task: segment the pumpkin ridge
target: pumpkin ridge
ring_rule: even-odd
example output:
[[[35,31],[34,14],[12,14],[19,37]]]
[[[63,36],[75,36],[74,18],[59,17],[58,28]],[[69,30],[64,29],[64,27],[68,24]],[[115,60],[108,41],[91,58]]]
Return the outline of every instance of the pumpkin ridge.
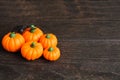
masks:
[[[19,40],[20,40],[22,45],[21,46],[25,43],[25,40],[23,36],[19,34],[20,38]]]
[[[36,33],[36,34],[38,38],[38,41],[40,39],[43,34],[43,32],[39,32],[39,34]]]
[[[34,50],[33,51],[31,58],[33,60],[35,60],[37,54],[36,53],[36,49]]]
[[[35,47],[36,52],[38,52],[40,51],[36,48]],[[38,59],[40,57],[38,55],[40,54],[36,54],[37,56]]]
[[[33,57],[32,55],[34,54],[34,49],[30,49],[32,50],[30,60],[32,60],[32,56]]]
[[[8,42],[8,49],[11,50],[11,39],[13,38],[10,38]],[[9,47],[9,45],[10,45],[10,46]]]
[[[40,28],[39,30],[39,33],[42,37],[43,33],[43,32]]]
[[[44,47],[43,42],[44,44],[44,40],[43,35],[40,39],[40,42]]]
[[[31,60],[32,55],[33,53],[33,49],[30,48],[28,51],[28,55],[27,53],[26,57],[29,61],[30,60]]]
[[[9,46],[9,42],[10,38],[7,38],[4,44],[6,49],[9,51],[10,51]],[[6,44],[6,45],[5,46],[5,44]]]
[[[19,40],[20,43],[23,43],[24,38],[22,37],[22,35],[19,34],[16,34],[16,39],[21,38]],[[22,39],[23,39],[23,40]]]
[[[36,49],[40,54],[39,56],[37,55],[39,59],[40,55],[41,57],[43,53],[43,48],[41,44],[42,43],[38,43],[38,45],[40,46],[36,47]],[[41,51],[42,53],[40,53]],[[39,50],[40,50],[40,51],[39,52]]]
[[[58,41],[55,41],[51,40],[52,45],[51,43],[52,46],[56,46],[57,45],[56,42]]]
[[[28,40],[30,36],[27,35],[30,35],[29,31],[25,31],[23,35],[23,36],[25,40],[25,41],[29,41]]]
[[[60,56],[59,54],[60,54],[59,50],[56,46],[56,50],[55,48],[54,53],[57,53],[53,55],[55,56],[55,59],[53,60],[57,60]]]
[[[13,52],[17,50],[16,49],[15,47],[17,47],[18,48],[17,51],[19,48],[19,46],[17,44],[16,46],[14,40],[15,42],[15,38],[13,38],[13,43],[11,47],[13,47]]]
[[[17,38],[17,34],[15,39],[14,37],[14,46],[16,50],[18,50],[17,47],[19,43],[18,40],[19,42],[18,36]]]
[[[25,45],[21,48],[21,51],[22,53],[25,53],[21,55],[23,56],[25,59],[29,50],[28,46]],[[26,46],[26,47],[25,46]],[[25,49],[25,50],[24,49]],[[24,51],[23,51],[24,50]]]
[[[13,39],[14,46],[13,44],[14,48],[15,51],[19,49],[20,48],[16,48],[19,47],[17,43],[16,45],[16,38]]]
[[[53,54],[55,53],[51,52],[50,53],[50,57],[49,57],[52,62],[53,59]]]
[[[60,49],[58,47],[57,50],[59,55],[58,58],[59,58],[61,54],[60,53]]]
[[[48,46],[49,47],[50,47],[52,46],[52,42],[51,44],[52,41],[49,41],[47,38]]]
[[[43,47],[41,43],[40,42],[37,46],[36,44],[36,49],[37,47],[40,48],[41,51],[39,52],[43,51]],[[41,50],[41,48],[42,48],[42,49]]]
[[[55,59],[57,55],[53,53],[53,60],[57,60]],[[55,51],[54,51],[55,53],[57,52]]]
[[[49,59],[49,55],[50,55],[48,51],[47,52],[47,48],[44,52],[44,56],[48,61]]]
[[[19,48],[22,46],[25,41],[24,42],[20,39],[16,38],[17,41],[18,39],[17,45],[19,45]],[[21,44],[22,44],[22,45],[21,46]]]
[[[46,48],[48,43],[49,42],[45,39],[44,38],[44,42],[43,45],[44,43],[44,48]]]
[[[38,37],[39,39],[38,35],[40,35],[35,33],[32,35],[32,40],[34,41],[38,41]]]
[[[29,37],[27,41],[32,41],[33,35],[32,33],[29,33],[29,36],[27,35]]]
[[[51,39],[54,39],[56,41],[50,40],[52,41],[52,45],[53,43],[56,47],[58,41],[56,37],[54,36],[53,35]]]

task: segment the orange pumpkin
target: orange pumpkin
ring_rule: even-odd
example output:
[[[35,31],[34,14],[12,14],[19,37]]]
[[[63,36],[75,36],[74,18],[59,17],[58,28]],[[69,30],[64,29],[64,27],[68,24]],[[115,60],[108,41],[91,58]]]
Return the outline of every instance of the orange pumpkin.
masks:
[[[21,53],[24,58],[28,60],[33,60],[37,59],[41,57],[43,52],[43,48],[41,44],[37,42],[36,42],[31,41],[27,42],[23,45],[21,49]]]
[[[12,32],[7,33],[3,38],[2,41],[2,45],[4,49],[10,52],[17,52],[25,42],[25,41],[22,35],[18,33]]]
[[[55,35],[51,33],[47,34],[42,35],[39,41],[43,46],[43,48],[52,47],[56,46],[58,42],[56,41],[58,41]]]
[[[31,41],[38,41],[39,39],[43,34],[42,30],[38,28],[33,25],[29,26],[31,27],[26,28],[22,35],[24,36],[22,37],[24,37],[26,42]]]
[[[60,51],[59,48],[55,47],[49,47],[51,48],[47,48],[43,51],[43,55],[45,59],[52,61],[57,61],[55,60],[59,59],[60,55]]]

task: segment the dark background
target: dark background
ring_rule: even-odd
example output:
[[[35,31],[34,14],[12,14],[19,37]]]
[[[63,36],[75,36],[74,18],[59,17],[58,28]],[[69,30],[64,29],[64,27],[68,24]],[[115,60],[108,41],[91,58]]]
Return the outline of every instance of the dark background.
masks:
[[[18,25],[25,25],[34,24],[40,27],[45,33],[49,33],[51,32],[57,35],[59,42],[58,47],[60,48],[61,52],[61,56],[59,60],[55,62],[51,62],[47,61],[43,58],[33,61],[27,61],[21,57],[20,52],[16,53],[16,54],[5,51],[1,45],[0,52],[0,80],[120,80],[120,0],[0,0],[0,38],[2,39],[3,35],[4,35],[10,31],[15,27]]]

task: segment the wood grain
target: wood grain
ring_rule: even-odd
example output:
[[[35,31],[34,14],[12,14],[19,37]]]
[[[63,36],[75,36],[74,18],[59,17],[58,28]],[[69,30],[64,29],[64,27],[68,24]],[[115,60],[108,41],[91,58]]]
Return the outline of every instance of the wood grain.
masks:
[[[120,0],[51,0],[16,0],[12,1],[8,0],[1,0],[0,3],[0,27],[1,25],[0,34],[1,34],[0,39],[8,32],[12,30],[14,28],[19,25],[25,25],[34,24],[39,26],[45,33],[49,33],[51,32],[57,35],[59,40],[58,48],[59,46],[61,50],[61,57],[58,61],[54,62],[50,62],[45,60],[43,57],[37,60],[33,61],[27,61],[21,57],[20,52],[18,52],[15,54],[7,52],[0,45],[0,80],[51,80],[49,79],[56,80],[120,80],[120,26],[119,28],[120,22],[120,15],[119,17],[120,11]]]

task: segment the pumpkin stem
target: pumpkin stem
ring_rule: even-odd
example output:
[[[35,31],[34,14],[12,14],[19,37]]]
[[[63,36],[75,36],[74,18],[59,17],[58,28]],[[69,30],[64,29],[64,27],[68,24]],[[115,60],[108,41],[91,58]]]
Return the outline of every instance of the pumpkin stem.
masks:
[[[51,37],[50,34],[46,34],[46,38],[49,39]]]
[[[9,36],[11,37],[9,38],[14,38],[16,36],[15,32],[11,32]]]
[[[30,25],[30,28],[36,28],[35,25],[31,24],[33,25]]]
[[[35,32],[36,27],[34,26],[36,25],[31,25],[30,28],[31,28],[30,31],[31,33]]]
[[[35,42],[32,42],[32,44],[30,45],[33,49],[35,46]]]
[[[49,51],[50,51],[50,52],[54,50],[55,49],[51,47],[47,50]]]

